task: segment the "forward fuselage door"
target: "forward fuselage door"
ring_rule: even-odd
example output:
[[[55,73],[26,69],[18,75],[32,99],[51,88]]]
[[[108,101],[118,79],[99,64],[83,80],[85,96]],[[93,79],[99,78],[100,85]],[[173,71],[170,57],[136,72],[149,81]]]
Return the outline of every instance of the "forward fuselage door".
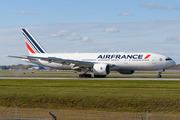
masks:
[[[153,57],[152,60],[152,65],[155,66],[156,64],[156,57]]]

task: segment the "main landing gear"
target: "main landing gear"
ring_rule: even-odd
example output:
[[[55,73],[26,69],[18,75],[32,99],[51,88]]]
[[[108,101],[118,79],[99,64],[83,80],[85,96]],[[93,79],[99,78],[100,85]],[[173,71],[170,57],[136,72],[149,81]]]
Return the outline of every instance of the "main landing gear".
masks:
[[[79,77],[82,78],[91,78],[92,77],[91,74],[79,74]]]
[[[95,78],[105,78],[107,76],[105,75],[94,75]]]
[[[163,71],[166,71],[163,69],[161,70],[159,70],[159,72],[157,76],[159,78],[163,77],[161,75]]]
[[[89,71],[91,70],[88,68],[83,68],[83,74],[79,74],[79,77],[82,78],[91,78],[92,77],[91,74],[85,74]]]

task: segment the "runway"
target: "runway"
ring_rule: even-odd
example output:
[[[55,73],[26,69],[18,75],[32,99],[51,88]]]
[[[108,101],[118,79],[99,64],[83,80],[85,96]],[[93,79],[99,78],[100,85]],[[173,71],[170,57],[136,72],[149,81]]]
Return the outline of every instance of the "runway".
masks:
[[[59,80],[169,80],[176,81],[180,81],[180,78],[107,78],[109,77],[105,78],[92,78],[94,77],[90,78],[85,78],[71,77],[0,77],[0,79],[41,79],[52,80],[56,80],[54,79]]]

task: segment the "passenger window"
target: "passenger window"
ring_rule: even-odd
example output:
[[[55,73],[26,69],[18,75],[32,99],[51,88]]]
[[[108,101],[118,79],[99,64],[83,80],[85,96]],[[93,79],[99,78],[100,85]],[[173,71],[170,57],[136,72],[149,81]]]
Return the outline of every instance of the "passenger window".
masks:
[[[161,61],[162,61],[162,58],[158,59]]]

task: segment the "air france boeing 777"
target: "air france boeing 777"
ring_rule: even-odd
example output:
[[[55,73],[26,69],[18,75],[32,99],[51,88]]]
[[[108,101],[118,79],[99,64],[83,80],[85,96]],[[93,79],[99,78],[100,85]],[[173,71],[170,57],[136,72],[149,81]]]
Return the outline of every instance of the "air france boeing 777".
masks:
[[[133,74],[135,70],[159,70],[158,76],[157,77],[161,78],[161,72],[165,69],[175,65],[175,62],[170,58],[166,56],[160,54],[150,53],[122,53],[124,52],[116,53],[47,53],[46,51],[40,44],[31,34],[27,29],[22,29],[23,37],[24,35],[26,45],[30,54],[27,56],[17,57],[19,56],[10,56],[8,57],[20,58],[24,61],[40,65],[45,67],[56,68],[54,69],[65,70],[72,70],[83,71],[83,74],[80,74],[79,77],[91,77],[91,74],[86,73],[90,71],[94,73],[94,77],[106,77],[110,72],[111,71],[117,71],[122,74]]]

